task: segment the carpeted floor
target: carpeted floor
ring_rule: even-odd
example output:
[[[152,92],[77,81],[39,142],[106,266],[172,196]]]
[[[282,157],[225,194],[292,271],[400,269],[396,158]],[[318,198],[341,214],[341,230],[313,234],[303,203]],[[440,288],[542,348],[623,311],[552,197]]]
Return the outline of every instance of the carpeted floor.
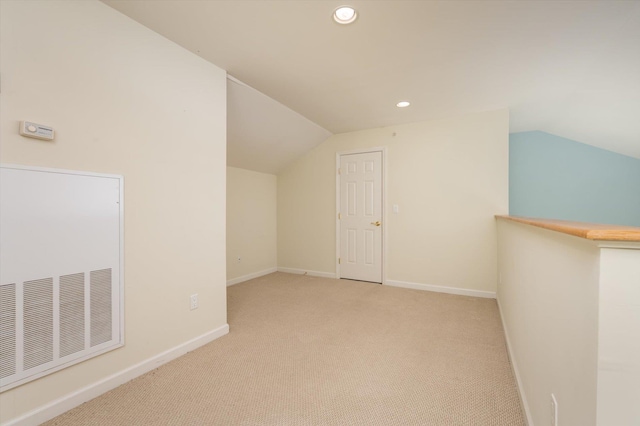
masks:
[[[397,288],[360,282],[275,273],[228,288],[228,318],[230,334],[113,390],[50,421],[46,425],[431,425],[525,425],[509,361],[502,328],[495,300],[468,297]]]

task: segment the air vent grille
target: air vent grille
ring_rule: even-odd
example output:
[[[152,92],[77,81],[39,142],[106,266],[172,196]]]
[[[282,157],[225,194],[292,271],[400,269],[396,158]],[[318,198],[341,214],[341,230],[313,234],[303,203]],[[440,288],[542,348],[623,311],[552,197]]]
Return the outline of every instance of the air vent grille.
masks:
[[[24,282],[23,308],[24,324],[24,368],[27,369],[35,367],[53,360],[53,279],[50,278]]]
[[[111,283],[111,269],[103,269],[105,270],[92,271],[90,277],[91,299],[91,347],[111,340],[112,332]]]
[[[60,358],[83,350],[85,345],[85,277],[84,273],[60,276]]]
[[[115,339],[113,330],[117,330],[118,316],[113,314],[114,308],[112,300],[114,289],[112,268],[84,272],[34,280],[0,286],[0,376],[2,386],[27,378],[81,358],[85,359],[107,347],[118,343]]]
[[[16,373],[16,337],[15,333],[16,323],[16,301],[15,297],[16,287],[15,283],[6,285],[0,287],[0,378],[7,377]]]

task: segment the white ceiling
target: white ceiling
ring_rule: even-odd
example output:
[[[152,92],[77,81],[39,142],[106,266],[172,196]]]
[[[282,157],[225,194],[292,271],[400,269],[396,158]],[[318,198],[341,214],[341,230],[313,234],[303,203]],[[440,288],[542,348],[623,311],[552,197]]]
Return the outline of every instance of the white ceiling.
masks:
[[[215,64],[272,99],[230,82],[229,101],[229,165],[274,173],[298,155],[325,139],[327,132],[338,133],[507,107],[511,110],[511,131],[541,130],[640,158],[640,1],[460,1],[306,0],[284,1],[258,0],[223,0],[205,1],[103,0],[107,4]],[[353,25],[341,26],[331,20],[332,10],[347,2],[359,11],[359,18]],[[404,99],[412,101],[410,108],[398,109],[394,104]],[[278,116],[279,126],[267,119],[270,112]]]

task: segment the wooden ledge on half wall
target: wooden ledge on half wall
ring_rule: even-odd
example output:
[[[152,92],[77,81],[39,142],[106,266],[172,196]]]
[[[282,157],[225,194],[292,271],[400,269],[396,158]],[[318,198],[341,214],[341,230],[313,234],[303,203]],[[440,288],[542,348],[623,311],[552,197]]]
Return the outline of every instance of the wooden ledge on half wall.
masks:
[[[640,227],[599,224],[551,219],[543,219],[504,215],[496,215],[496,219],[503,219],[543,228],[575,236],[591,240],[621,241],[634,242],[640,242]]]

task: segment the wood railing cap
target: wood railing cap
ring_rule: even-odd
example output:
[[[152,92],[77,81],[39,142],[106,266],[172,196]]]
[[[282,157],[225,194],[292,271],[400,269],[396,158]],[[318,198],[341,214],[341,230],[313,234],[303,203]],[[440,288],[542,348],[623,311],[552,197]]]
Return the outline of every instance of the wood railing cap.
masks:
[[[592,240],[623,241],[640,242],[640,228],[636,227],[615,225],[600,224],[570,221],[551,219],[532,218],[516,216],[502,215],[496,215],[496,218],[503,219],[526,224]]]

